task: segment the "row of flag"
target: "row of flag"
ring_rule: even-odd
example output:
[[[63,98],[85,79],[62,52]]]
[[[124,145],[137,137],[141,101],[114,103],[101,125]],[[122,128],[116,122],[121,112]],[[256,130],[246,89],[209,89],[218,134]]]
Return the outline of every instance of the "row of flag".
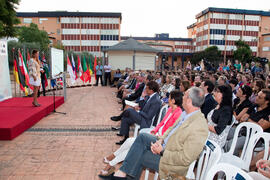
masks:
[[[94,66],[93,68],[92,62],[90,57],[89,56],[88,63],[84,55],[82,60],[81,62],[80,57],[78,54],[77,59],[78,63],[76,68],[73,55],[71,57],[71,62],[69,57],[67,54],[67,72],[69,73],[71,82],[73,84],[75,83],[76,79],[80,78],[82,81],[86,83],[87,82],[91,83],[91,76],[94,72],[96,79],[96,71],[97,59],[95,55]]]
[[[18,50],[18,53],[13,52],[13,63],[14,61],[13,71],[15,79],[15,81],[19,86],[20,88],[25,94],[27,96],[29,92],[28,93],[28,88],[32,89],[33,91],[33,87],[29,84],[29,78],[28,63],[30,59],[30,55],[28,51],[27,52],[27,59],[24,54],[23,52],[22,54],[20,50]],[[43,69],[45,72],[45,86],[47,86],[48,85],[47,78],[49,74],[49,69],[46,61],[44,53],[41,62]]]
[[[89,56],[88,62],[85,56],[84,55],[82,60],[80,60],[79,54],[77,57],[78,62],[76,67],[73,55],[71,57],[71,62],[69,57],[67,54],[67,72],[68,72],[70,76],[71,82],[73,84],[75,83],[76,79],[80,78],[83,82],[87,82],[91,83],[91,78],[92,74],[94,74],[96,79],[96,73],[97,59],[95,55],[95,58],[94,63],[94,67],[93,67],[91,58]],[[19,48],[17,53],[13,52],[14,65],[13,70],[14,75],[16,83],[18,84],[20,88],[25,94],[27,96],[29,92],[28,93],[29,88],[33,90],[33,88],[29,83],[29,78],[28,63],[30,59],[30,55],[28,51],[27,52],[27,59],[24,54],[23,52],[22,54]],[[45,72],[45,87],[49,86],[48,85],[47,77],[49,76],[49,68],[47,63],[46,62],[45,56],[44,53],[40,61]]]

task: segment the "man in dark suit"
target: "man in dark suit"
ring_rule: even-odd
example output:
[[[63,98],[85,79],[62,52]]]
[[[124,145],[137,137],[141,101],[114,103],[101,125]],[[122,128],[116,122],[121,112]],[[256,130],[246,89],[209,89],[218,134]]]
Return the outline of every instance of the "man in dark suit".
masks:
[[[153,76],[149,75],[146,76],[148,77],[144,80],[143,85],[141,85],[136,92],[131,95],[127,100],[132,101],[136,100],[134,101],[137,103],[138,103],[139,108],[142,109],[143,109],[143,108],[146,103],[147,98],[148,100],[148,95],[147,95],[145,90],[146,88],[146,84],[151,81],[153,80]],[[121,120],[123,116],[123,112],[118,116],[113,116],[112,115],[111,120],[115,121],[119,121]],[[114,131],[116,131],[120,129],[120,127],[117,127],[113,126],[112,129]],[[123,100],[123,111],[125,107],[124,103],[125,103]],[[142,86],[143,86],[142,92],[140,93],[141,89]],[[138,95],[140,94],[141,95],[138,97],[137,96]],[[134,100],[131,100],[131,98],[134,99]],[[138,98],[136,98],[134,97],[136,97]]]
[[[161,106],[161,101],[158,94],[159,86],[156,82],[152,81],[151,81],[147,83],[146,88],[146,94],[147,94],[149,98],[147,99],[145,104],[141,110],[135,107],[135,109],[131,108],[126,109],[122,114],[121,123],[120,134],[119,132],[118,136],[124,136],[124,139],[119,142],[115,143],[119,145],[124,144],[125,140],[129,137],[129,132],[130,126],[136,123],[140,125],[140,128],[149,128],[152,122],[153,117],[157,114]],[[138,113],[137,110],[140,110]]]
[[[146,87],[146,85],[144,84],[146,84],[150,81],[152,80],[152,76],[148,75],[146,78],[144,74],[143,75],[139,75],[141,76],[139,77],[141,82],[142,82],[134,93],[132,93],[126,97],[125,96],[122,100],[123,108],[124,111],[126,105],[125,102],[125,100],[132,101],[136,100],[136,102],[139,102],[140,101],[139,97],[140,98],[142,94]]]
[[[213,109],[216,107],[217,103],[213,97],[212,94],[213,91],[215,86],[212,81],[208,80],[204,81],[201,85],[201,88],[204,90],[205,94],[205,100],[202,106],[201,107],[201,111],[205,116],[207,119],[207,114]]]
[[[118,98],[122,99],[123,95],[123,93],[124,89],[132,90],[135,89],[136,83],[137,82],[136,78],[136,74],[135,73],[131,73],[130,79],[131,77],[132,79],[128,84],[124,86],[125,87],[120,89],[122,90],[119,89],[117,95]]]

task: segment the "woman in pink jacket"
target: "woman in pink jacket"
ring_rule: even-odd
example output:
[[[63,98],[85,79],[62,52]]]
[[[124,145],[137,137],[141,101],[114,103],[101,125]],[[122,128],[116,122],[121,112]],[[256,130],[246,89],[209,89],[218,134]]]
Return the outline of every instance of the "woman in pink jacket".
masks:
[[[173,125],[175,121],[179,118],[182,113],[182,108],[181,110],[182,102],[182,93],[179,91],[172,91],[170,94],[168,104],[169,102],[169,108],[165,116],[161,122],[151,131],[151,133],[157,136],[162,136],[167,129]],[[99,176],[101,177],[108,176],[113,173],[115,169],[114,166],[124,160],[129,150],[136,138],[132,137],[127,139],[124,144],[122,144],[120,148],[112,154],[106,157],[105,156],[103,161],[108,165],[101,171],[101,172]],[[147,129],[143,129],[145,133]],[[151,130],[147,131],[150,132],[150,131]]]
[[[174,109],[170,106],[165,116],[161,122],[151,131],[151,133],[157,136],[162,136],[167,129],[173,125],[175,121],[179,118],[182,112],[182,110],[180,106],[178,106],[175,108]],[[170,105],[170,102],[169,103]]]

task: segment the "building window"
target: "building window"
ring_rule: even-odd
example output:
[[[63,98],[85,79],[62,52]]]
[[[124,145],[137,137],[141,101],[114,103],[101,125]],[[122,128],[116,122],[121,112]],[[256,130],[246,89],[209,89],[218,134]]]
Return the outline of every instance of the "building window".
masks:
[[[32,23],[32,18],[24,18],[23,21],[25,24],[29,24]]]
[[[264,41],[270,41],[270,37],[266,37],[265,36]]]
[[[270,51],[270,47],[264,47],[263,46],[262,51]]]
[[[57,29],[57,33],[59,36],[60,32],[60,29]]]
[[[60,23],[60,17],[57,17],[57,23]]]
[[[40,17],[39,22],[41,25],[43,21],[47,21],[49,19],[45,18],[41,18]]]

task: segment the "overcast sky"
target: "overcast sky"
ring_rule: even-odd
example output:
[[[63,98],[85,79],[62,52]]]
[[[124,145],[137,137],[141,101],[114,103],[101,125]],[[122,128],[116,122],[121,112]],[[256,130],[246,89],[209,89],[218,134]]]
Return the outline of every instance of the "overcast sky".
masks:
[[[259,10],[270,11],[270,0],[21,0],[19,5],[17,11],[22,12],[50,11],[63,10],[70,11],[93,12],[122,12],[121,36],[146,36],[150,37],[157,33],[169,33],[171,37],[187,37],[187,26],[195,22],[195,15],[208,7],[231,8]]]

